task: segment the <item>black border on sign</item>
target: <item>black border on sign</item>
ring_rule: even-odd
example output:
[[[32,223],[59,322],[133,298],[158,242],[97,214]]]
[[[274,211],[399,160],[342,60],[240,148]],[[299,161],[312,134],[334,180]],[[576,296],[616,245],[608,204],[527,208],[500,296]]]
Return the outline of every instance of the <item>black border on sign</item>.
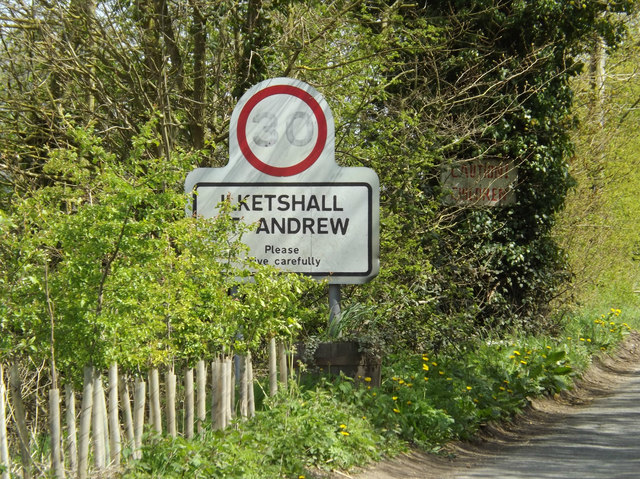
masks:
[[[193,192],[193,214],[197,216],[197,189],[200,187],[250,187],[254,186],[267,187],[329,187],[333,186],[346,187],[367,187],[368,205],[367,223],[368,247],[368,269],[363,272],[340,272],[334,271],[330,272],[300,273],[310,276],[339,276],[366,277],[370,276],[373,270],[373,237],[372,233],[373,227],[373,192],[372,187],[369,183],[363,182],[320,182],[316,183],[298,182],[289,182],[285,183],[275,182],[199,182],[194,185]]]

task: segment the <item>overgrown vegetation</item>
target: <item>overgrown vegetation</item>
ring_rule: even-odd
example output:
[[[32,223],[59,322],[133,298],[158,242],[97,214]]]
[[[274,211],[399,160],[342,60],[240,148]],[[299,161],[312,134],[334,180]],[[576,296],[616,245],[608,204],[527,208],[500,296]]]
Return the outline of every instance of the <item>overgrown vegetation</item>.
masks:
[[[588,364],[594,354],[611,353],[631,329],[618,308],[599,316],[573,316],[560,337],[554,338],[516,335],[500,341],[478,343],[457,354],[407,353],[387,358],[381,388],[372,388],[365,377],[358,384],[344,376],[325,379],[310,385],[291,383],[290,390],[266,401],[262,412],[249,422],[236,422],[233,428],[223,433],[207,433],[193,442],[165,439],[146,448],[142,459],[125,477],[313,477],[322,475],[322,470],[351,468],[416,445],[436,452],[449,440],[467,438],[488,422],[507,419],[527,406],[531,398],[544,394],[550,395],[567,389]]]
[[[292,1],[119,0],[58,2],[7,0],[0,12],[0,362],[47,363],[54,383],[56,367],[77,382],[86,362],[102,369],[115,360],[135,376],[158,364],[184,365],[225,352],[258,352],[268,338],[355,337],[386,358],[381,389],[358,387],[346,378],[308,388],[298,387],[265,402],[260,421],[240,423],[224,433],[208,432],[194,442],[158,438],[129,475],[253,477],[306,474],[314,468],[348,467],[374,458],[407,442],[430,448],[471,433],[486,421],[505,417],[523,407],[530,395],[564,389],[593,352],[610,349],[627,329],[618,316],[618,307],[636,311],[639,250],[637,140],[637,1],[494,0],[409,2],[376,0]],[[314,86],[327,99],[336,120],[336,154],[340,165],[371,167],[381,179],[381,274],[371,284],[344,288],[345,322],[326,332],[324,285],[241,261],[243,226],[224,214],[212,221],[184,217],[183,181],[191,168],[226,164],[229,117],[238,97],[259,80],[279,76],[298,78]],[[449,203],[439,177],[445,165],[485,160],[508,161],[518,167],[515,203],[497,209]],[[573,306],[603,307],[615,309],[577,319]],[[606,55],[607,80],[597,71]],[[255,282],[243,281],[253,271]]]

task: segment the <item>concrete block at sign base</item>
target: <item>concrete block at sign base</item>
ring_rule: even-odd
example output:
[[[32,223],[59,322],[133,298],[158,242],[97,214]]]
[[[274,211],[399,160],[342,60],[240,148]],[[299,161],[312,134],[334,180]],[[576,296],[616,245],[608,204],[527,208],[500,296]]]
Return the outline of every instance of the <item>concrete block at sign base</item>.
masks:
[[[353,378],[358,382],[362,382],[374,387],[380,386],[381,380],[381,359],[370,355],[361,350],[360,344],[355,341],[339,341],[333,342],[319,343],[314,351],[306,350],[313,348],[301,343],[296,344],[296,354],[293,363],[297,365],[299,361],[305,364],[309,373],[320,372],[332,375],[340,375],[340,373]]]

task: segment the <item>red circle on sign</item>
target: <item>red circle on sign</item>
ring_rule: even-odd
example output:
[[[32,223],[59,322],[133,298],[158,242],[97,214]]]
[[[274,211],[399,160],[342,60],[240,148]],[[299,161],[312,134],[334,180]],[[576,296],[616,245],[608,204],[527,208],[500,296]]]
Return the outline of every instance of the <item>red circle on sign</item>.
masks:
[[[327,123],[321,106],[309,93],[299,88],[289,85],[275,85],[259,91],[250,98],[242,109],[238,117],[237,136],[239,147],[241,151],[250,164],[260,171],[268,175],[281,177],[290,176],[301,173],[314,164],[324,149],[327,137]],[[277,94],[283,94],[295,96],[306,103],[313,112],[318,124],[318,137],[312,150],[301,162],[285,167],[279,167],[270,165],[260,160],[250,148],[246,135],[246,127],[249,116],[254,107],[261,101],[268,97]]]

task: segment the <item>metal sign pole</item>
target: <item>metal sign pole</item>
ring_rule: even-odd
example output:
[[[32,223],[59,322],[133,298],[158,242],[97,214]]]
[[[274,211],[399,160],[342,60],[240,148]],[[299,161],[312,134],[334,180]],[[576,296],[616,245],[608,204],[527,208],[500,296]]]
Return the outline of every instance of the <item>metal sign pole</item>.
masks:
[[[330,313],[329,318],[329,329],[334,322],[340,322],[341,309],[340,305],[341,301],[341,284],[329,284],[329,309]]]

